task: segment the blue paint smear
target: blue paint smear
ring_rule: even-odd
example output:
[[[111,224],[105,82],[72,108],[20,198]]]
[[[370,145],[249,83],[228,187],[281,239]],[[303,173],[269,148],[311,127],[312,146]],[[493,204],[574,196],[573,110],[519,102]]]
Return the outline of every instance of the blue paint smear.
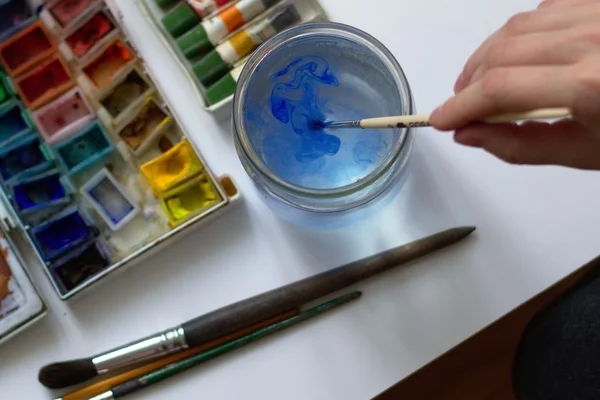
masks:
[[[272,115],[282,123],[291,125],[295,133],[301,137],[301,148],[295,152],[296,160],[303,163],[308,163],[327,155],[334,155],[340,150],[341,142],[339,137],[325,133],[323,124],[315,124],[315,121],[324,121],[326,111],[323,106],[324,100],[319,98],[319,85],[340,86],[337,78],[329,72],[329,65],[325,59],[314,55],[301,57],[293,61],[285,68],[275,73],[274,78],[287,80],[275,84],[271,92],[270,103]]]

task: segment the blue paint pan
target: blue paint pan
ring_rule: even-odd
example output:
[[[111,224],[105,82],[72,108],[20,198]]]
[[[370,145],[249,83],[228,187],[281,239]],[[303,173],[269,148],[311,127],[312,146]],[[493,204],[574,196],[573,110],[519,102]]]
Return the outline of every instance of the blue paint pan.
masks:
[[[39,137],[32,132],[24,137],[17,138],[9,145],[0,149],[0,178],[5,184],[37,174],[49,169],[53,166],[52,158]]]
[[[83,214],[76,206],[72,206],[40,225],[31,229],[31,236],[43,259],[48,261],[64,254],[71,249],[76,247],[96,237],[98,231],[93,228],[88,217]]]
[[[40,218],[56,212],[58,208],[65,206],[72,200],[67,186],[62,183],[64,178],[56,168],[43,173],[12,184],[10,188],[11,199],[16,211],[23,217],[41,213],[45,216],[38,216]]]
[[[15,100],[11,100],[0,108],[0,148],[4,148],[20,138],[22,138],[33,132],[33,124],[32,124],[27,111],[21,103]]]
[[[34,21],[36,17],[34,12],[27,0],[0,0],[0,41],[3,41],[26,27]]]

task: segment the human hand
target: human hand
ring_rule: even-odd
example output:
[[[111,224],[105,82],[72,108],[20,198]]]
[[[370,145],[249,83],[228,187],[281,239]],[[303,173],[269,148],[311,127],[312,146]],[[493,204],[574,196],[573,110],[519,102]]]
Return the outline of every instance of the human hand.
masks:
[[[467,62],[454,87],[455,94],[431,115],[431,124],[441,131],[455,130],[454,139],[461,144],[481,148],[510,163],[521,164],[553,164],[585,169],[600,169],[600,0],[544,0],[536,10],[516,15],[485,41]],[[572,110],[573,118],[552,123],[528,122],[521,124],[485,124],[472,122],[503,113],[523,112],[547,107],[566,107]]]

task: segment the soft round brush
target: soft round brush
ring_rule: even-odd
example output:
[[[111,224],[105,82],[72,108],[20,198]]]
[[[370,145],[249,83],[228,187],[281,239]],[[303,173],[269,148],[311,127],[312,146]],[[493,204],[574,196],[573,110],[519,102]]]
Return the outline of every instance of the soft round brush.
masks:
[[[431,126],[429,113],[426,115],[412,115],[381,117],[350,121],[323,121],[315,120],[310,122],[312,129],[321,129],[325,128],[330,129],[353,128],[372,129],[398,128],[419,127],[426,127]],[[522,121],[550,119],[570,117],[571,113],[569,109],[565,108],[549,108],[547,109],[541,109],[523,113],[509,114],[501,115],[484,119],[480,122],[493,123],[508,123]]]

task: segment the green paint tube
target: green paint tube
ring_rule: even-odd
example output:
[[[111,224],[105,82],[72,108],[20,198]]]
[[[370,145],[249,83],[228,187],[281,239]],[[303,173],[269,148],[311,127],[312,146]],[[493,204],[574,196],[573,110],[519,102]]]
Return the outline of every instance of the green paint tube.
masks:
[[[168,9],[173,6],[180,1],[178,0],[155,0],[156,4],[162,9],[164,10]]]
[[[237,82],[242,71],[244,66],[244,64],[235,68],[229,73],[219,80],[209,88],[206,92],[206,96],[210,105],[213,105],[220,102],[234,94],[236,88]]]
[[[234,65],[244,57],[250,54],[260,45],[277,33],[300,21],[300,17],[296,9],[293,5],[288,5],[267,18],[249,26],[247,29],[239,32],[227,41],[220,44],[192,67],[193,71],[202,84],[208,87],[227,74],[233,65]]]
[[[176,7],[162,18],[162,22],[166,30],[175,38],[180,36],[201,22],[200,18],[192,8],[185,1]]]

